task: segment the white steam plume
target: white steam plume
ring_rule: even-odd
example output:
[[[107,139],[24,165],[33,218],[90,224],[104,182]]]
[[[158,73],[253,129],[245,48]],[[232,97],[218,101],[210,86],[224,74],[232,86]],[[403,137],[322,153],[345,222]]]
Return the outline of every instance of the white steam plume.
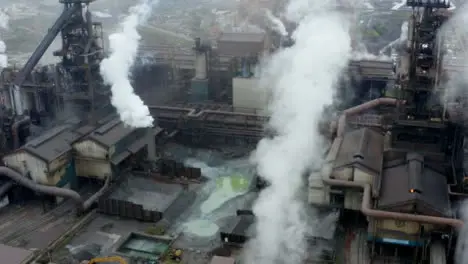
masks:
[[[246,248],[245,256],[248,264],[271,264],[302,263],[306,255],[306,233],[311,233],[304,217],[305,205],[300,194],[302,188],[305,184],[303,176],[312,165],[322,162],[323,140],[317,127],[325,106],[331,104],[335,87],[342,72],[348,64],[351,52],[350,23],[340,14],[323,5],[323,1],[292,1],[287,8],[287,18],[299,24],[293,35],[295,43],[291,48],[283,49],[274,55],[266,66],[263,79],[272,89],[271,117],[269,125],[278,133],[274,138],[265,138],[260,141],[251,159],[257,166],[258,174],[272,184],[261,193],[253,209],[257,219],[255,237]]]
[[[116,109],[124,123],[132,127],[149,127],[153,125],[153,120],[148,108],[141,99],[134,91],[129,78],[131,68],[134,63],[137,56],[139,44],[141,37],[137,31],[137,27],[146,22],[156,1],[145,0],[130,9],[130,14],[124,20],[121,25],[120,31],[109,36],[111,55],[102,61],[100,67],[101,74],[105,82],[111,86],[112,96],[112,104]]]
[[[0,67],[2,67],[3,68],[8,66],[8,57],[6,53],[6,47],[7,49],[5,42],[0,39]],[[8,29],[9,21],[9,16],[5,13],[2,11],[0,11],[0,28],[7,29]]]
[[[275,16],[274,16],[270,10],[266,9],[265,8],[265,12],[266,16],[268,19],[273,25],[273,30],[274,30],[282,36],[287,36],[288,34],[288,33],[285,26],[281,20]]]
[[[446,52],[444,56],[443,67],[448,68],[449,65],[458,69],[449,72],[449,79],[445,86],[445,97],[440,99],[445,103],[449,103],[448,107],[450,116],[453,121],[458,121],[466,126],[467,115],[466,111],[466,105],[468,98],[468,65],[467,61],[468,57],[468,28],[465,26],[468,22],[468,8],[465,4],[455,12],[449,20],[444,24],[439,32],[439,37],[444,37]],[[465,223],[458,231],[458,238],[455,252],[454,261],[457,264],[463,264],[468,263],[468,227]],[[468,220],[468,201],[466,200],[460,204],[460,218],[466,223]],[[455,102],[457,97],[460,97],[460,102]],[[464,152],[467,152],[466,146],[464,146]]]
[[[441,99],[444,103],[448,103],[448,107],[449,113],[453,121],[459,121],[464,122],[468,116],[464,105],[468,99],[468,91],[466,87],[468,87],[468,40],[468,30],[465,26],[468,22],[468,9],[467,5],[457,9],[457,10],[442,27],[438,34],[438,37],[443,39],[444,41],[445,52],[443,62],[443,68],[447,69],[448,79],[446,83],[444,83],[445,89],[445,95]],[[460,104],[458,99],[463,99]],[[448,68],[454,68],[452,70]]]

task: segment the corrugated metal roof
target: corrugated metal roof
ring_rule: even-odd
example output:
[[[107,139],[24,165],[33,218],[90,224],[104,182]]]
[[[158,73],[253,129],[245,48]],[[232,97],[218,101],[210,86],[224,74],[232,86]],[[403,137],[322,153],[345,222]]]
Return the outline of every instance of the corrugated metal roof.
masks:
[[[1,263],[10,264],[20,264],[24,261],[33,253],[32,251],[20,248],[14,247],[9,246],[4,244],[0,244],[0,256],[2,259]]]
[[[22,149],[42,159],[47,162],[49,162],[61,156],[71,150],[71,144],[80,138],[80,134],[70,130],[69,126],[59,126],[48,131],[44,134],[28,142]]]
[[[337,169],[349,166],[360,166],[376,174],[380,173],[383,157],[383,146],[384,136],[377,132],[369,128],[363,128],[345,133],[334,164],[334,168]]]
[[[103,124],[90,134],[89,138],[101,144],[106,147],[110,147],[114,145],[126,136],[128,135],[136,129],[125,125],[120,119],[119,117],[116,117],[111,120]]]

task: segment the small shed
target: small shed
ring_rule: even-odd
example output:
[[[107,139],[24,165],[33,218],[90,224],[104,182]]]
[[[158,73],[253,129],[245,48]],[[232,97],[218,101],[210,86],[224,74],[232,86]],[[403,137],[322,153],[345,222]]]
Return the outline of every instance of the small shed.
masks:
[[[77,176],[99,178],[103,179],[111,175],[113,171],[133,154],[136,154],[146,147],[146,142],[145,137],[147,129],[141,128],[136,129],[125,125],[118,116],[113,118],[100,122],[96,129],[88,135],[73,144],[73,148],[75,156],[76,172]]]
[[[72,150],[71,146],[74,141],[78,140],[81,135],[71,130],[69,126],[59,126],[48,131],[44,134],[30,141],[23,147],[3,157],[3,161],[5,165],[17,171],[36,182],[45,185],[62,187],[72,182],[75,177],[75,171],[72,156]]]

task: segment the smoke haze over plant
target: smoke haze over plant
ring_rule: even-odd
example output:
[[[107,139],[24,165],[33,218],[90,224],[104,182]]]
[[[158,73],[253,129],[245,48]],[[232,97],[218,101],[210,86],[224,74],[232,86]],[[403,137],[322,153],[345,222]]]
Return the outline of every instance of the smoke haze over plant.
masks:
[[[263,82],[267,87],[271,87],[272,98],[271,107],[272,115],[269,124],[277,133],[277,137],[261,139],[251,160],[257,165],[259,175],[269,181],[271,186],[262,191],[254,207],[254,213],[257,217],[256,236],[246,248],[246,259],[249,264],[301,263],[306,253],[306,234],[311,232],[305,218],[305,205],[301,195],[301,190],[305,184],[304,175],[312,164],[319,164],[322,158],[323,148],[323,140],[317,128],[324,106],[331,104],[335,86],[351,55],[351,41],[349,33],[350,25],[349,21],[322,1],[291,1],[287,7],[286,18],[299,24],[293,35],[296,44],[290,48],[284,49],[275,54],[264,67]]]

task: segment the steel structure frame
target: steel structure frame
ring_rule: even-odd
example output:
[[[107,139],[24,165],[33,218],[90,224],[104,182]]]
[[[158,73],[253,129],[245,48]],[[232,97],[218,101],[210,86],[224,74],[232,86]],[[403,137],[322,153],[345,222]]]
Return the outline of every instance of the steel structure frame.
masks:
[[[264,124],[268,121],[268,117],[261,115],[218,110],[210,110],[210,105],[200,105],[196,108],[188,108],[194,105],[189,105],[185,107],[149,106],[151,114],[158,120],[160,126],[170,131],[178,131],[178,135],[184,138],[190,138],[193,143],[202,143],[206,140],[212,140],[217,137],[227,142],[240,140],[244,143],[255,143],[264,135]],[[212,109],[217,106],[211,105]]]

